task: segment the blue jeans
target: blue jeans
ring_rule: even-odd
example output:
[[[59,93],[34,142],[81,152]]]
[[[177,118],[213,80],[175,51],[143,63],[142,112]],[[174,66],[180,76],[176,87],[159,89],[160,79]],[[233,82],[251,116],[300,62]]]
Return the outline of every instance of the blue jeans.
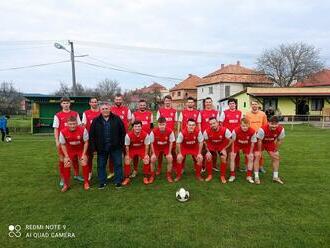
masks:
[[[105,144],[103,150],[97,154],[97,167],[99,183],[102,184],[106,184],[107,180],[107,175],[106,170],[108,159],[108,158],[112,160],[114,165],[114,184],[121,183],[123,179],[122,160],[122,150],[120,149],[111,149],[110,144]]]

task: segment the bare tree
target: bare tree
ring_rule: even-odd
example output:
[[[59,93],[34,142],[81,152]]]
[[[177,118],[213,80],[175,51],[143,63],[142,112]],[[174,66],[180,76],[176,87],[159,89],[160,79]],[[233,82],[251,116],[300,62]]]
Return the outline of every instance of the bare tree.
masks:
[[[98,92],[100,96],[100,98],[104,100],[113,99],[116,93],[121,93],[121,87],[119,86],[119,82],[118,82],[115,80],[104,79],[104,80],[98,83],[96,88],[96,92]]]
[[[280,87],[289,87],[293,82],[303,80],[307,76],[320,70],[324,68],[324,63],[320,57],[320,50],[311,45],[303,43],[293,43],[289,44],[282,44],[275,48],[266,50],[263,53],[257,60],[257,66],[258,70],[264,71],[268,76],[274,83],[276,85]]]
[[[56,90],[54,94],[58,96],[70,96],[72,93],[71,88],[68,86],[69,85],[63,82],[60,82],[60,87],[57,91]]]
[[[12,82],[7,82],[5,81],[0,84],[0,112],[3,114],[15,114],[19,113],[20,103],[23,99],[22,95],[15,89]]]

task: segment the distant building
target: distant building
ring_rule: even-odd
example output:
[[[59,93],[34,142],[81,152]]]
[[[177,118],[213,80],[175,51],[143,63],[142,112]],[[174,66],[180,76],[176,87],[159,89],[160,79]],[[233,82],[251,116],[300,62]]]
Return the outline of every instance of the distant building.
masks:
[[[201,80],[201,78],[195,75],[189,73],[188,77],[171,89],[170,90],[170,94],[172,98],[173,106],[175,108],[181,110],[184,108],[184,104],[187,97],[192,97],[196,99],[197,97],[197,85]]]
[[[264,73],[251,69],[241,66],[239,61],[235,64],[225,65],[223,63],[219,69],[203,77],[197,86],[197,96],[198,104],[201,109],[202,105],[202,101],[207,97],[211,97],[217,109],[220,110],[226,107],[226,102],[221,100],[226,98],[232,95],[242,91],[248,87],[271,87],[273,84]],[[223,106],[219,105],[222,101]]]
[[[330,87],[330,69],[324,69],[307,77],[306,79],[300,82],[295,83],[293,86],[296,87]]]

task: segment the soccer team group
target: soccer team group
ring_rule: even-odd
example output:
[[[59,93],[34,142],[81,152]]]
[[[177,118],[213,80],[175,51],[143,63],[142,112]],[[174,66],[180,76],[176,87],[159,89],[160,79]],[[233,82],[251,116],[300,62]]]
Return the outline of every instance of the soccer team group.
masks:
[[[235,182],[237,170],[246,171],[246,179],[248,183],[261,184],[259,173],[266,172],[263,168],[264,160],[263,151],[267,152],[270,156],[273,172],[273,182],[284,184],[279,175],[279,149],[285,136],[284,128],[280,125],[277,116],[271,116],[268,121],[264,112],[260,110],[259,102],[251,101],[251,110],[243,116],[241,111],[237,109],[236,99],[228,99],[228,109],[221,112],[215,110],[211,97],[203,100],[203,110],[195,110],[195,99],[191,97],[187,98],[184,109],[180,113],[172,107],[172,99],[170,95],[164,97],[162,107],[158,108],[155,127],[152,112],[148,110],[146,101],[141,99],[138,103],[138,109],[133,113],[124,105],[122,94],[116,94],[113,106],[106,103],[99,104],[98,98],[91,97],[89,101],[90,109],[84,112],[81,121],[78,113],[70,109],[70,98],[61,98],[62,110],[55,115],[53,124],[55,139],[59,157],[59,166],[62,190],[64,192],[69,188],[71,166],[74,172],[74,179],[83,182],[85,191],[89,189],[92,174],[93,156],[94,151],[89,148],[89,131],[94,118],[98,117],[105,110],[110,110],[112,114],[119,116],[126,130],[123,152],[123,179],[121,185],[129,185],[138,172],[139,159],[143,161],[143,184],[152,184],[162,171],[163,157],[167,161],[166,178],[169,183],[176,182],[182,178],[184,172],[187,154],[192,157],[196,180],[209,182],[220,170],[220,183]],[[113,177],[113,164],[110,158],[108,179]],[[244,166],[240,169],[240,151],[245,155]],[[79,164],[82,168],[83,177],[79,176]],[[229,179],[226,175],[229,170]]]

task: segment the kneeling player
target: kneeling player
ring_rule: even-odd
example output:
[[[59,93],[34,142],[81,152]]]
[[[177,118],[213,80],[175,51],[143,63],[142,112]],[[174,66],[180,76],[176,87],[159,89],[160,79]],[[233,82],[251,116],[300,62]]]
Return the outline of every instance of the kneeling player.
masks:
[[[83,172],[84,184],[84,189],[87,190],[89,189],[89,179],[88,181],[89,173],[89,168],[87,164],[87,158],[86,154],[88,147],[88,131],[83,127],[78,125],[77,118],[72,116],[68,118],[67,123],[68,126],[60,131],[59,140],[64,156],[64,170],[63,168],[64,185],[61,191],[65,192],[69,189],[70,185],[70,168],[73,163],[73,161],[78,160],[81,164]]]
[[[150,138],[147,132],[142,130],[142,121],[134,121],[132,125],[133,125],[133,130],[126,134],[125,139],[125,147],[126,151],[124,168],[124,176],[125,178],[122,184],[124,185],[128,185],[130,181],[130,164],[132,160],[139,158],[143,161],[143,168],[144,178],[143,180],[144,184],[149,184],[149,180],[148,177],[150,173],[149,154],[148,156],[150,142]]]
[[[273,181],[278,183],[283,184],[283,182],[280,178],[278,174],[280,159],[279,152],[279,148],[285,136],[285,131],[282,125],[279,125],[278,117],[274,116],[270,118],[269,123],[263,126],[258,130],[257,135],[258,142],[257,144],[257,148],[255,152],[255,157],[256,157],[254,166],[255,182],[260,185],[259,172],[259,163],[263,150],[266,150],[270,156],[272,161],[273,173]]]
[[[170,129],[166,127],[166,121],[165,117],[159,117],[158,120],[158,127],[152,130],[150,134],[151,153],[152,151],[151,160],[151,176],[148,183],[153,183],[154,179],[155,162],[164,156],[165,154],[167,162],[167,174],[166,174],[168,182],[173,182],[172,175],[171,176],[172,169],[173,157],[171,153],[173,145],[173,143],[175,140],[174,132]]]
[[[177,143],[178,154],[177,155],[177,176],[174,181],[178,181],[182,178],[183,162],[185,161],[186,155],[191,155],[194,161],[194,165],[195,169],[196,177],[197,180],[202,181],[201,172],[203,157],[201,153],[203,146],[203,136],[200,130],[196,126],[196,121],[193,119],[188,119],[187,127],[181,131],[178,135],[176,143]]]
[[[206,160],[206,167],[208,176],[204,181],[208,181],[212,180],[212,167],[214,167],[217,161],[217,156],[219,155],[221,161],[220,168],[220,179],[222,183],[226,183],[226,178],[227,158],[227,154],[226,150],[230,146],[232,142],[231,137],[231,133],[228,129],[224,127],[219,125],[219,123],[215,117],[211,117],[209,120],[210,128],[206,129],[203,134],[204,138],[204,142],[206,150],[205,158]]]
[[[235,169],[235,159],[240,150],[242,150],[248,162],[246,180],[250,183],[254,183],[252,178],[253,160],[254,158],[253,153],[255,145],[257,141],[256,135],[254,129],[251,128],[249,122],[246,118],[242,118],[240,126],[234,129],[231,136],[233,141],[230,164],[230,175],[229,182],[233,182],[236,178]]]

